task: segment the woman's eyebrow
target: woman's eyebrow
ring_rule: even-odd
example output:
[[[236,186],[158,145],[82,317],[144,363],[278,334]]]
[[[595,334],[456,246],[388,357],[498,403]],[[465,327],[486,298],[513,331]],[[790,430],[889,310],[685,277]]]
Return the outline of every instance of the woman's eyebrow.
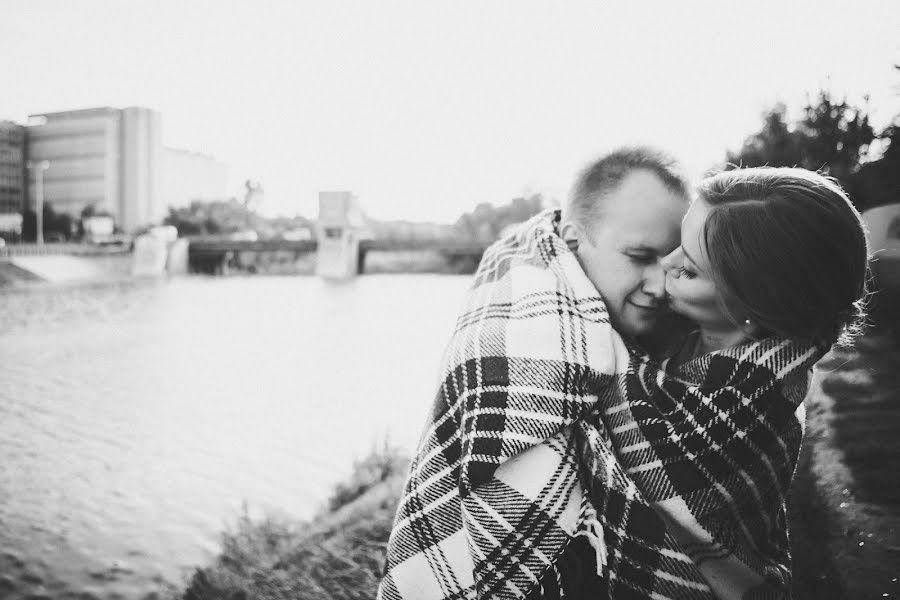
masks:
[[[696,260],[694,260],[683,246],[681,246],[681,249],[683,253],[697,269],[697,270],[701,272],[705,272],[699,265]]]

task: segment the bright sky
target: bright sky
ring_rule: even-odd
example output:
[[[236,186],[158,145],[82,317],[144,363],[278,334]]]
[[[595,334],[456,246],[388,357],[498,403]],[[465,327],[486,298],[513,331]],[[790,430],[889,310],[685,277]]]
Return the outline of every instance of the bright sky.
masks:
[[[604,2],[500,0],[337,1],[264,0],[0,0],[0,54],[3,58],[0,117],[25,122],[28,114],[100,106],[145,106],[162,111],[165,144],[211,154],[228,165],[235,195],[246,177],[263,182],[267,213],[316,215],[318,190],[349,189],[357,193],[367,213],[376,218],[451,221],[480,202],[504,203],[516,196],[538,191],[563,199],[578,169],[597,154],[623,143],[647,142],[670,150],[695,174],[713,165],[759,126],[761,112],[779,99],[798,111],[807,94],[825,86],[858,102],[868,92],[875,123],[884,126],[900,107],[900,11],[896,0],[853,3],[842,0],[787,2]]]

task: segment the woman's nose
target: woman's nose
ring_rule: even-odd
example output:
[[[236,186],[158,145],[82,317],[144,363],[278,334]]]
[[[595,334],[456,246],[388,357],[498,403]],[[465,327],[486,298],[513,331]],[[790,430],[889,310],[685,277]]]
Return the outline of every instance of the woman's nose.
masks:
[[[661,265],[667,272],[676,268],[680,268],[681,264],[681,251],[680,246],[666,256],[661,259]]]

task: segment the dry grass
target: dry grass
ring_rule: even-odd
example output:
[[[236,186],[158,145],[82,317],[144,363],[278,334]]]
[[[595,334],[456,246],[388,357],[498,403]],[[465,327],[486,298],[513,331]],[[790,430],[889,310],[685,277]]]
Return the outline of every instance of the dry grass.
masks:
[[[337,487],[325,510],[308,523],[295,523],[269,518],[259,522],[252,521],[246,514],[239,519],[234,529],[223,534],[222,552],[214,565],[196,570],[183,596],[184,600],[256,599],[263,600],[357,600],[374,598],[384,561],[386,547],[408,462],[398,451],[385,446],[355,464],[352,476]]]

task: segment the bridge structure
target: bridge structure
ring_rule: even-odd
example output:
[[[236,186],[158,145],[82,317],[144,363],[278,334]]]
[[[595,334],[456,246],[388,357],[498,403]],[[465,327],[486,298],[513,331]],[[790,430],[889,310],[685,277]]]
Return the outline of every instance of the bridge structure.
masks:
[[[289,240],[277,239],[252,241],[203,238],[189,238],[188,252],[190,265],[196,270],[213,273],[221,270],[223,265],[239,253],[291,253],[296,260],[305,255],[312,255],[318,253],[320,245],[319,240]],[[351,263],[354,271],[341,274],[340,278],[348,277],[365,272],[366,255],[373,252],[435,252],[451,259],[480,259],[486,248],[486,244],[458,241],[430,241],[361,239],[355,247],[348,248],[347,252],[356,252],[355,258],[348,254],[346,260]],[[319,275],[328,276],[319,271]]]
[[[53,255],[132,255],[135,270],[147,261],[138,258],[153,258],[152,271],[184,272],[188,270],[213,274],[227,272],[230,264],[253,264],[256,258],[277,258],[297,262],[305,258],[319,276],[332,279],[351,278],[365,272],[366,257],[374,253],[429,253],[444,256],[452,272],[454,266],[477,264],[487,247],[486,243],[440,239],[376,239],[369,231],[355,195],[350,192],[321,192],[319,218],[314,239],[268,239],[264,240],[230,239],[226,236],[192,236],[176,239],[168,239],[152,252],[142,252],[141,239],[154,236],[139,236],[130,244],[105,247],[94,244],[18,244],[0,248],[0,262],[9,262],[21,257]]]
[[[222,272],[235,257],[240,257],[242,263],[249,256],[271,253],[292,257],[295,262],[300,261],[304,255],[314,255],[316,273],[324,278],[335,279],[351,278],[365,271],[366,256],[374,252],[427,252],[441,254],[452,263],[461,259],[477,263],[486,248],[486,244],[461,241],[433,240],[393,240],[376,239],[370,231],[356,195],[349,191],[324,191],[319,193],[319,217],[317,222],[315,239],[303,240],[243,240],[196,238],[189,240],[188,261],[193,271]]]
[[[187,243],[186,262],[178,271],[190,270],[212,274],[227,271],[227,263],[242,254],[268,254],[287,255],[296,260],[306,257],[317,262],[320,243],[317,239],[303,240],[270,239],[253,241],[206,237],[179,238]],[[345,276],[350,276],[365,273],[366,256],[376,252],[436,253],[446,257],[450,263],[461,260],[477,263],[486,248],[485,244],[460,241],[434,241],[362,239],[355,248],[349,250],[357,252],[352,264],[355,270]],[[0,248],[0,263],[15,262],[18,258],[41,256],[71,256],[91,258],[96,257],[118,256],[127,257],[135,252],[127,246],[106,247],[88,244],[53,243],[41,245],[33,244],[15,244]]]

